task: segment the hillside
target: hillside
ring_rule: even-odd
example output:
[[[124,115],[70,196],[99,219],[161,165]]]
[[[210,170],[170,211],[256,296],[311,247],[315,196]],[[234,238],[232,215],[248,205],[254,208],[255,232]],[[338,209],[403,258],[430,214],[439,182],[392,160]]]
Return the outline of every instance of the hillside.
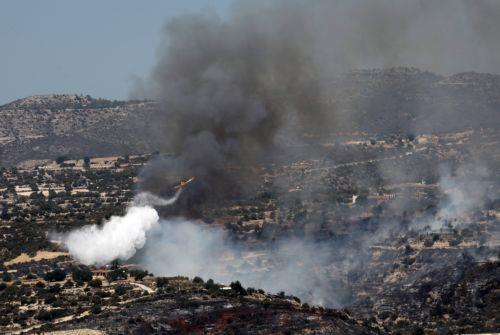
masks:
[[[386,135],[397,134],[412,134],[454,131],[465,129],[500,128],[500,76],[491,74],[463,73],[445,77],[411,68],[384,69],[351,71],[322,84],[323,89],[320,95],[304,92],[304,108],[320,108],[323,117],[320,123],[327,133],[361,132]],[[161,124],[168,121],[162,120],[157,103],[149,101],[112,101],[77,95],[49,95],[45,96],[34,96],[18,100],[0,107],[0,166],[14,165],[26,160],[43,159],[52,159],[63,155],[72,158],[81,158],[88,156],[124,155],[162,150],[164,142]],[[286,97],[276,96],[277,103]],[[317,127],[312,132],[320,131]]]
[[[117,266],[111,269],[98,269],[79,265],[63,253],[45,252],[46,260],[36,257],[29,262],[18,258],[9,265],[10,273],[2,276],[3,281],[0,285],[0,304],[3,308],[0,317],[0,332],[15,334],[74,330],[93,329],[99,334],[224,334],[228,333],[263,334],[291,333],[296,334],[384,334],[380,327],[373,327],[367,323],[354,319],[347,310],[334,310],[302,303],[297,297],[283,294],[271,294],[259,289],[245,288],[238,282],[233,282],[229,285],[219,284],[210,279],[205,282],[201,277],[189,278],[181,276],[169,277],[157,277],[133,266]],[[8,309],[9,303],[25,305],[26,309]]]
[[[138,180],[151,155],[119,157],[91,157],[89,161],[68,160],[60,164],[52,162],[33,168],[0,168],[0,259],[3,263],[0,287],[0,324],[11,331],[41,326],[43,330],[93,329],[111,333],[185,332],[230,333],[234,327],[257,333],[311,333],[356,334],[373,331],[369,325],[391,334],[437,334],[491,332],[499,330],[498,308],[500,239],[499,160],[498,147],[500,136],[495,130],[475,130],[437,135],[420,135],[414,139],[403,138],[363,137],[308,146],[308,157],[287,163],[262,165],[256,168],[255,191],[220,202],[204,203],[197,226],[207,228],[202,235],[209,245],[200,242],[201,253],[178,262],[168,261],[185,254],[195,236],[184,234],[177,253],[164,252],[154,241],[123,266],[131,270],[139,265],[159,276],[199,276],[225,283],[238,280],[246,287],[257,288],[248,296],[238,296],[228,288],[203,287],[199,280],[171,278],[165,292],[157,290],[158,283],[151,277],[135,281],[132,270],[124,279],[103,278],[110,266],[94,267],[94,279],[102,280],[102,288],[69,279],[72,268],[80,265],[49,233],[55,231],[64,232],[89,224],[99,224],[114,215],[121,215],[133,200]],[[224,232],[237,253],[222,247],[223,254],[211,253],[227,240],[214,239],[210,231]],[[349,309],[352,319],[341,312],[298,305],[290,293],[309,304],[321,303],[324,307]],[[439,176],[439,168],[446,165],[467,167],[457,169],[452,184]],[[66,271],[65,281],[51,282],[41,278],[58,268]],[[174,208],[157,208],[164,218],[179,216]],[[186,188],[176,207],[196,192],[196,188]],[[156,249],[163,259],[144,257],[144,253],[154,253]],[[190,274],[178,268],[179,264],[194,268]],[[262,302],[259,288],[271,292]],[[478,160],[485,163],[479,174],[475,170]],[[168,180],[158,189],[168,192]],[[471,202],[462,202],[464,191]],[[304,245],[295,240],[293,236],[303,238]],[[181,177],[172,176],[172,186]]]
[[[120,102],[73,95],[50,95],[48,96],[35,96],[18,100],[0,107],[0,165],[6,166],[18,163],[25,160],[48,159],[64,155],[77,158],[82,158],[89,155],[126,154],[138,152],[149,152],[151,148],[143,131],[148,128],[154,113],[155,104],[150,102]]]

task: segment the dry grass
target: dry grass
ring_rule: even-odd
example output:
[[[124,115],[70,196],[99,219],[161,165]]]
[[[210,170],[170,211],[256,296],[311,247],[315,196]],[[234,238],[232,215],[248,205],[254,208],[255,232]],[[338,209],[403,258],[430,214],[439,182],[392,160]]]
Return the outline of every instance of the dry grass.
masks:
[[[41,334],[61,335],[103,335],[107,333],[98,330],[88,329],[76,329],[74,330],[66,330],[62,331],[46,332],[45,332]]]
[[[52,259],[56,258],[60,256],[65,256],[70,254],[63,252],[38,251],[36,255],[34,257],[30,257],[28,254],[24,253],[21,254],[17,257],[9,261],[4,262],[4,266],[10,266],[16,264],[23,263],[27,263],[31,261],[39,261],[45,259]]]

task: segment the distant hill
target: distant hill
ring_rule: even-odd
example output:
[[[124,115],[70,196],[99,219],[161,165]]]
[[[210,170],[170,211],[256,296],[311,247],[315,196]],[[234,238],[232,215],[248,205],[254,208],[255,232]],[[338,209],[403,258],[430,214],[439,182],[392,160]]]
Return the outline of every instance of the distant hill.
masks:
[[[89,95],[84,96],[80,95],[56,94],[50,95],[36,95],[21,99],[19,99],[0,107],[3,109],[26,109],[30,110],[37,109],[71,109],[94,108],[105,108],[122,106],[127,103],[123,101],[115,101],[99,98],[97,99],[93,98]]]
[[[500,127],[500,75],[485,74],[468,72],[445,77],[411,68],[396,68],[353,71],[331,82],[323,96],[323,103],[328,106],[327,110],[335,110],[333,121],[339,130],[348,129],[372,133],[388,134],[397,133],[421,133],[455,131],[467,128]]]
[[[321,94],[304,92],[304,108],[309,108],[307,103],[311,102],[311,108],[321,107],[324,118],[319,124],[329,132],[363,132],[387,135],[398,133],[412,134],[449,131],[474,128],[500,128],[500,76],[490,74],[462,73],[446,77],[412,68],[395,68],[352,71],[323,83]],[[52,159],[64,155],[74,158],[81,158],[85,156],[116,155],[153,152],[162,148],[164,122],[157,103],[152,101],[113,101],[86,96],[61,94],[33,96],[17,100],[0,107],[0,166],[12,165],[26,160],[39,159]],[[313,127],[310,132],[319,131]],[[277,96],[277,100],[287,98]]]
[[[101,99],[94,99],[89,96],[67,95],[50,95],[46,96],[34,96],[18,100],[0,107],[0,166],[11,165],[24,160],[54,158],[63,154],[77,159],[85,156],[106,155],[121,155],[139,152],[148,152],[153,149],[145,130],[153,127],[149,124],[156,124],[157,109],[155,102],[119,101],[112,101]]]

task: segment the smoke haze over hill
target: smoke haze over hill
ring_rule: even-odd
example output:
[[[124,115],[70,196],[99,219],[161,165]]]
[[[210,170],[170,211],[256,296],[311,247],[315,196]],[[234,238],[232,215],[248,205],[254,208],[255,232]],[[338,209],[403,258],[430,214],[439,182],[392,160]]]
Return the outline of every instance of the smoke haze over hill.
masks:
[[[164,149],[174,153],[175,159],[159,161],[160,168],[151,170],[168,170],[184,176],[197,175],[200,201],[209,192],[218,196],[235,191],[234,183],[224,169],[229,163],[245,167],[251,165],[261,156],[276,148],[276,135],[285,132],[289,137],[306,130],[317,133],[327,130],[342,128],[349,118],[339,118],[339,107],[322,104],[325,95],[331,93],[329,82],[332,77],[354,68],[404,66],[413,66],[442,73],[472,70],[498,72],[500,64],[495,54],[500,50],[500,43],[493,32],[499,30],[500,24],[493,13],[499,13],[500,5],[492,1],[394,1],[384,0],[375,2],[358,0],[349,2],[316,1],[235,2],[228,17],[223,19],[213,13],[183,15],[169,21],[165,27],[158,60],[150,78],[135,92],[161,101],[164,123],[153,136],[164,139]],[[157,186],[160,179],[153,172],[144,174],[144,187]],[[413,82],[412,91],[424,83]],[[374,99],[368,105],[377,105]]]

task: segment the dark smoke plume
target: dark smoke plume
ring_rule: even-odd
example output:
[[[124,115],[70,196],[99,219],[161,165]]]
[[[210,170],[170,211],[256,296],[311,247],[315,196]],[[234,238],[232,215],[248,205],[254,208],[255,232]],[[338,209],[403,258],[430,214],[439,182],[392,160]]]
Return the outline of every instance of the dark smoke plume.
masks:
[[[197,176],[195,199],[186,195],[183,201],[191,202],[187,208],[204,201],[210,192],[210,197],[227,197],[247,188],[236,184],[235,180],[251,181],[251,166],[259,159],[276,151],[276,136],[281,131],[291,136],[307,131],[315,133],[334,128],[337,112],[334,107],[326,108],[321,102],[331,77],[353,68],[404,66],[414,66],[444,74],[456,71],[474,70],[496,72],[500,70],[498,54],[500,44],[494,32],[500,31],[499,2],[485,0],[473,1],[457,0],[429,1],[398,0],[310,1],[291,0],[287,1],[237,1],[228,17],[223,19],[212,13],[184,15],[171,20],[165,27],[157,65],[153,69],[151,80],[145,83],[145,91],[162,105],[163,119],[160,134],[154,133],[164,144],[162,151],[173,152],[173,159],[161,159],[144,171],[142,188],[160,193],[166,186],[165,171],[173,175],[189,177]]]
[[[173,153],[175,158],[160,160],[144,174],[146,188],[158,183],[157,169],[184,176],[197,176],[197,197],[210,192],[211,198],[232,193],[236,190],[233,177],[240,177],[242,173],[249,175],[253,163],[264,151],[272,147],[275,136],[280,127],[294,118],[300,123],[306,125],[306,118],[318,113],[317,107],[307,102],[307,90],[317,90],[312,83],[317,74],[312,58],[313,42],[314,37],[306,27],[307,23],[301,5],[291,4],[284,7],[267,6],[264,13],[259,13],[254,10],[239,10],[225,22],[214,15],[188,15],[177,18],[168,23],[165,29],[167,41],[162,50],[161,57],[153,72],[152,90],[155,98],[160,101],[164,112],[166,150]],[[232,174],[227,172],[232,165],[239,172]]]

